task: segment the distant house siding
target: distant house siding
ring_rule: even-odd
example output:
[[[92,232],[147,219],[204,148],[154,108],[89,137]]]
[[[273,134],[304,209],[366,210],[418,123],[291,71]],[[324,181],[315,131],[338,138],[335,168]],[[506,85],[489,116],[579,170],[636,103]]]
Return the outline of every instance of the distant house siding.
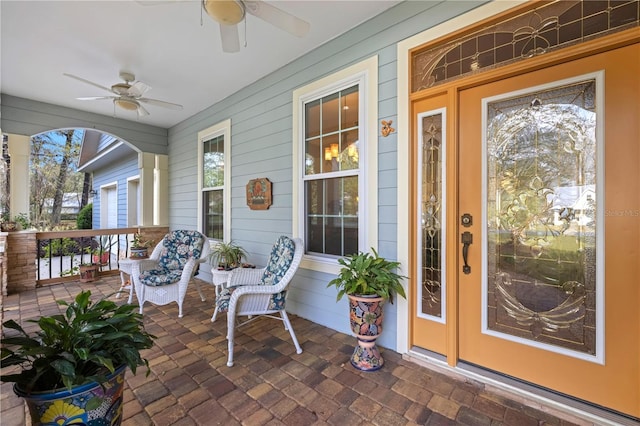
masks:
[[[111,184],[117,182],[117,196],[118,204],[117,223],[119,228],[127,227],[127,178],[138,175],[139,171],[138,166],[138,158],[136,152],[132,154],[117,161],[112,163],[109,168],[100,169],[95,171],[93,176],[94,186],[98,190],[98,194],[93,200],[93,222],[94,228],[100,228],[101,199],[99,188],[105,185]]]
[[[169,199],[171,228],[197,229],[197,151],[197,132],[226,119],[231,119],[232,173],[231,238],[247,249],[251,263],[264,265],[273,242],[280,234],[292,235],[292,92],[296,89],[374,55],[378,55],[378,120],[395,120],[397,109],[396,43],[406,38],[481,5],[482,1],[464,2],[404,2],[375,18],[359,26],[174,127],[169,130]],[[332,275],[301,269],[294,280],[288,299],[288,309],[295,314],[340,331],[349,333],[346,299],[335,303],[335,289],[325,288]],[[381,255],[395,259],[397,243],[397,177],[396,134],[384,138],[378,136],[378,247]],[[253,211],[246,206],[245,187],[249,179],[267,176],[273,183],[273,205],[267,211]],[[385,331],[379,341],[382,346],[396,349],[396,307],[388,304],[385,316]]]

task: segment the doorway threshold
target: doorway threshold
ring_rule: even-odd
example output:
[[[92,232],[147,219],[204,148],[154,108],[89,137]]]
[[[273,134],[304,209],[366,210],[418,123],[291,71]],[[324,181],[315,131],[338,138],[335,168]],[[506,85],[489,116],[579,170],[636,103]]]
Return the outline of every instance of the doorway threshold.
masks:
[[[448,365],[444,356],[418,347],[412,347],[409,352],[402,355],[405,360],[418,364],[435,371],[460,380],[471,380],[481,383],[486,390],[575,424],[583,426],[639,426],[638,420],[562,395],[538,387],[507,376],[466,363],[460,362],[454,367]]]

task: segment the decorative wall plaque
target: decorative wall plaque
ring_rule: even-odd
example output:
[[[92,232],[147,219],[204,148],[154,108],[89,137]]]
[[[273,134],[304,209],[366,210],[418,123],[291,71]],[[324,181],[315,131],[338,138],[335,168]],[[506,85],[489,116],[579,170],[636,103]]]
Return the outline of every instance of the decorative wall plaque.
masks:
[[[272,203],[272,183],[266,178],[251,179],[246,186],[246,192],[247,204],[251,210],[265,210],[269,208]]]

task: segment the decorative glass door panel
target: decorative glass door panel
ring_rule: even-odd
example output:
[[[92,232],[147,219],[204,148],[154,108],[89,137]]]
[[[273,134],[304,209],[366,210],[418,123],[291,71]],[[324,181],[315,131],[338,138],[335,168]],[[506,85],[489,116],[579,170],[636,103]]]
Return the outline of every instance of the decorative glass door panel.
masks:
[[[466,213],[477,219],[471,226],[457,229],[457,250],[458,359],[566,395],[640,418],[640,312],[637,305],[640,298],[638,249],[640,188],[640,123],[640,108],[637,97],[640,90],[640,44],[636,44],[458,90],[457,137],[458,183],[453,188],[458,196],[458,217]],[[463,251],[460,233],[472,233],[472,243]],[[469,274],[463,271],[465,257],[469,265]]]
[[[444,166],[445,151],[446,147],[443,125],[446,121],[444,109],[431,112],[423,113],[418,115],[418,133],[420,142],[418,148],[418,195],[419,205],[417,247],[420,254],[417,282],[419,282],[417,316],[444,323],[445,315],[445,300],[446,296],[443,264],[444,248],[444,239],[442,238],[445,222],[444,210],[446,205],[443,176],[446,174]]]
[[[489,334],[592,360],[602,360],[602,348],[596,349],[602,340],[602,328],[595,319],[602,318],[602,279],[597,260],[601,251],[601,240],[597,236],[603,217],[596,214],[599,189],[603,183],[598,180],[598,152],[603,140],[596,140],[597,128],[601,126],[602,100],[596,93],[603,83],[600,74],[538,88],[517,94],[510,93],[483,100],[486,162],[486,217],[487,273],[483,283],[484,309],[483,330]]]

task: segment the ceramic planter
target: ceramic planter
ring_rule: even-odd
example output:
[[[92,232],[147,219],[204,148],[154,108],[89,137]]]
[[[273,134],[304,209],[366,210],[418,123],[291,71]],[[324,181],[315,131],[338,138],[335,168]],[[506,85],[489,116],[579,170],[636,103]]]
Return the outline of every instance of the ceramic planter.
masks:
[[[127,365],[123,365],[112,374],[107,376],[108,380],[102,386],[97,383],[91,383],[74,388],[70,391],[66,389],[46,392],[34,392],[27,394],[14,385],[14,392],[25,400],[29,409],[32,425],[52,426],[76,424],[83,424],[87,426],[120,425],[122,420],[122,409],[124,378]]]
[[[144,247],[142,248],[131,248],[130,251],[130,259],[144,259],[148,257],[148,248]]]
[[[350,303],[350,323],[352,332],[358,338],[358,343],[351,358],[351,364],[356,368],[363,371],[374,371],[379,369],[383,366],[384,361],[376,345],[376,340],[382,332],[383,310],[385,299],[377,296],[370,296],[348,295]]]

